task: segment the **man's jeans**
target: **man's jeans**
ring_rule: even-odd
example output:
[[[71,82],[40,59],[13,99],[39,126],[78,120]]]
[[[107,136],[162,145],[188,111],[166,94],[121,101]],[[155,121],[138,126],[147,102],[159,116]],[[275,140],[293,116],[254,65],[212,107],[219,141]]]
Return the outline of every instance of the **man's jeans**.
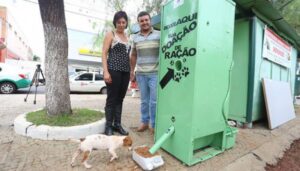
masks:
[[[145,124],[148,124],[150,120],[150,124],[153,129],[155,125],[156,101],[157,91],[157,81],[158,77],[156,73],[154,74],[145,75],[141,74],[136,74],[136,78],[138,83],[138,86],[140,90],[141,98],[141,122]]]

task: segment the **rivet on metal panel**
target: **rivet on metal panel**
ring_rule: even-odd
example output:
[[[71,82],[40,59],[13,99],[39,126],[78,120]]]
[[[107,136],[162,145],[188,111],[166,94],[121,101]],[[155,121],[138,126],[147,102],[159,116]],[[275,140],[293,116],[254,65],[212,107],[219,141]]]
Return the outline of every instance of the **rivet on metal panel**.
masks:
[[[176,119],[174,118],[176,117],[172,116],[171,121],[174,123]]]

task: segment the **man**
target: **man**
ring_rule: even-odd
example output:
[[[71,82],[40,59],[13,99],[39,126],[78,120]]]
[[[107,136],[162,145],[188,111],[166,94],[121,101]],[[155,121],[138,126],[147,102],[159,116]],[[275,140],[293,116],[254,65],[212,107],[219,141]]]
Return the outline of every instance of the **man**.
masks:
[[[143,132],[149,128],[149,121],[150,123],[150,130],[153,134],[155,125],[156,101],[156,93],[158,76],[159,48],[160,36],[160,32],[155,30],[151,26],[151,18],[149,13],[145,12],[140,12],[137,18],[141,31],[131,37],[133,42],[130,63],[131,61],[131,80],[135,79],[134,78],[134,71],[136,74],[136,78],[140,90],[141,98],[141,120],[142,124],[138,129],[139,132]]]

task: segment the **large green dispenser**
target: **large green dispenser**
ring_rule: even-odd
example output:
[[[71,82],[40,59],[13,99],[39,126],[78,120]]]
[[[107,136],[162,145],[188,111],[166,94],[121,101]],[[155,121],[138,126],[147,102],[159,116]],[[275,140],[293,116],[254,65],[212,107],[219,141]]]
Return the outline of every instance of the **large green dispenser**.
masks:
[[[232,67],[233,36],[234,28],[235,3],[230,0],[175,0],[169,2],[163,6],[162,12],[161,33],[161,40],[159,68],[159,77],[157,107],[155,134],[155,145],[149,150],[152,154],[160,147],[188,165],[192,165],[210,158],[222,152],[226,149],[233,147],[235,140],[236,129],[228,126],[227,123],[230,71]]]

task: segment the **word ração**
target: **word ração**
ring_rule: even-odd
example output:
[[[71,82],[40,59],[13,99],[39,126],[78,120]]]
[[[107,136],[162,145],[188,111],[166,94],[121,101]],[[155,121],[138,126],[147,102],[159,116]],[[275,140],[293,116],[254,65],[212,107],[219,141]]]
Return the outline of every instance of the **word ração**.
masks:
[[[186,48],[188,47],[184,48],[182,51],[182,49],[178,49],[171,52],[168,52],[164,53],[165,59],[177,58],[186,57],[195,56],[197,52],[196,48]]]

